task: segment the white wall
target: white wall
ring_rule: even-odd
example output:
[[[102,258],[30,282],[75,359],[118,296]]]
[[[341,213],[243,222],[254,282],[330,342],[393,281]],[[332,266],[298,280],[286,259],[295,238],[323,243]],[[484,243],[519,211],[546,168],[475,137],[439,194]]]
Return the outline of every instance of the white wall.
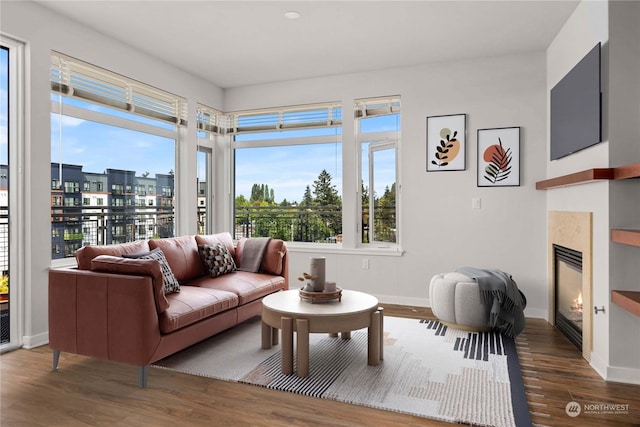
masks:
[[[343,144],[354,144],[353,125],[348,112],[356,98],[390,95],[400,95],[402,100],[401,141],[400,159],[402,174],[400,238],[404,255],[400,257],[353,253],[345,254],[337,250],[327,253],[327,275],[341,286],[373,293],[383,302],[428,305],[428,283],[433,275],[467,265],[501,269],[512,274],[528,300],[527,316],[547,317],[545,220],[546,210],[544,192],[535,190],[535,182],[545,178],[546,103],[545,55],[536,53],[437,64],[230,89],[225,92],[225,111],[340,100],[343,104],[344,114]],[[478,188],[476,181],[477,160],[476,133],[478,128],[506,127],[521,126],[521,148],[522,174],[520,187]],[[426,172],[426,116],[467,113],[467,170],[458,172]],[[302,252],[292,249],[290,274],[294,278],[308,267],[308,256],[324,254]],[[344,155],[343,178],[346,183],[358,183],[354,170],[354,155]],[[472,197],[481,197],[482,209],[472,210]],[[362,258],[370,258],[370,270],[361,269]]]
[[[547,177],[554,177],[587,169],[620,166],[640,161],[640,36],[640,2],[582,1],[547,50],[547,90],[551,89],[598,41],[602,43],[603,143],[555,161],[546,163]],[[593,306],[605,307],[605,312],[593,316],[593,348],[590,362],[603,378],[616,381],[640,383],[640,319],[610,303],[610,291],[614,289],[640,290],[640,258],[638,248],[612,243],[610,237],[610,228],[640,228],[640,192],[637,180],[589,183],[547,191],[547,209],[552,210],[587,211],[593,212]]]
[[[48,342],[48,289],[48,269],[50,265],[50,102],[50,51],[55,50],[158,87],[189,99],[189,117],[195,117],[195,103],[200,102],[221,109],[224,94],[221,89],[163,62],[103,36],[84,26],[76,23],[31,2],[3,2],[0,25],[3,33],[26,42],[26,118],[27,122],[25,152],[25,205],[26,217],[19,225],[25,228],[27,239],[24,253],[20,254],[24,259],[25,268],[24,277],[25,306],[20,308],[26,315],[22,341],[27,348]],[[195,125],[194,120],[189,125],[186,142],[181,143],[177,158],[181,169],[188,171],[186,183],[178,183],[179,189],[177,193],[185,205],[196,210],[196,187],[186,184],[196,182],[195,151],[196,140]],[[195,221],[187,220],[195,217],[195,212],[187,212],[178,219],[179,234],[195,233]]]

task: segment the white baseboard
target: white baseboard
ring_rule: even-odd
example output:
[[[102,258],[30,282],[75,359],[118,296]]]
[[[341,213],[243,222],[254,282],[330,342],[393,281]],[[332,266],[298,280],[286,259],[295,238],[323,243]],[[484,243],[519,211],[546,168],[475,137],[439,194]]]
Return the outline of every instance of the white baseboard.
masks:
[[[629,384],[640,385],[640,369],[624,367],[609,366],[607,370],[607,381],[623,383]]]
[[[623,383],[628,384],[640,385],[640,369],[627,367],[611,366],[592,352],[590,364],[595,371],[606,381]]]
[[[525,308],[524,312],[526,318],[536,318],[546,320],[548,321],[548,310],[544,309],[532,308]]]
[[[602,378],[606,380],[607,374],[607,363],[593,352],[591,352],[590,358],[591,358],[590,362],[589,362],[591,366]]]
[[[32,336],[23,336],[23,343],[22,347],[26,349],[31,349],[45,345],[49,344],[48,332],[44,332],[44,333]]]
[[[430,302],[428,298],[418,298],[397,296],[383,295],[374,295],[379,301],[383,307],[385,303],[390,304],[403,305],[407,306],[424,307],[430,307]]]

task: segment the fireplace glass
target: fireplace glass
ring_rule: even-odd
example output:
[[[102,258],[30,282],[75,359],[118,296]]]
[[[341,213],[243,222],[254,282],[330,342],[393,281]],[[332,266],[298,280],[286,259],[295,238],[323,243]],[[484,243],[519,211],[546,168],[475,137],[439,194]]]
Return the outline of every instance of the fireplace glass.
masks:
[[[562,331],[565,336],[580,349],[582,349],[582,315],[583,311],[582,290],[582,256],[581,252],[560,246],[554,244],[555,272],[555,321],[556,327]]]

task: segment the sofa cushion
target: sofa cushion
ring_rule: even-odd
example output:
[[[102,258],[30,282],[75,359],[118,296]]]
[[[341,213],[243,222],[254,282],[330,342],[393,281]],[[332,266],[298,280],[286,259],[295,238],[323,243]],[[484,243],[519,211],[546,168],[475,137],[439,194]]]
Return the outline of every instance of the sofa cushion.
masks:
[[[125,243],[115,245],[93,246],[85,246],[77,250],[75,254],[79,270],[91,270],[91,260],[100,255],[122,256],[124,254],[146,252],[150,250],[149,243],[145,240]]]
[[[128,254],[123,254],[123,258],[136,259],[151,259],[157,261],[161,268],[163,279],[164,294],[168,294],[180,291],[180,286],[178,281],[172,271],[161,249],[156,248],[151,251],[142,253]]]
[[[204,319],[227,310],[232,309],[238,306],[238,298],[236,294],[224,290],[195,287],[194,286],[182,285],[181,292],[168,295],[169,307],[159,318],[161,333],[167,334]]]
[[[193,236],[178,237],[159,239],[153,239],[149,240],[149,245],[150,249],[160,248],[164,254],[167,261],[177,280],[181,283],[185,281],[191,280],[202,275],[203,271],[202,262],[199,255],[196,241]]]
[[[128,259],[117,256],[105,255],[100,255],[91,260],[91,270],[119,274],[140,275],[151,276],[153,285],[154,297],[156,308],[158,313],[163,313],[170,306],[165,296],[161,266],[157,261],[149,259]]]
[[[234,293],[238,298],[238,304],[243,305],[251,302],[282,289],[285,281],[283,277],[266,274],[237,271],[232,274],[219,276],[215,278],[203,277],[188,283],[191,286],[209,289],[214,289],[226,291]]]
[[[234,244],[230,232],[224,232],[215,234],[207,235],[195,235],[196,245],[214,245],[218,243],[221,243],[225,245],[234,259],[234,260],[238,266]],[[203,274],[207,274],[206,267],[203,263]]]
[[[221,275],[230,273],[236,270],[236,265],[232,256],[225,245],[221,243],[218,243],[214,245],[198,245],[198,250],[203,261],[207,267],[209,276],[212,277],[216,277]]]
[[[275,275],[282,275],[282,269],[283,260],[286,250],[285,242],[279,239],[271,239],[268,244],[264,255],[262,261],[260,269],[262,272]],[[240,239],[236,248],[236,253],[235,257],[238,265],[242,265],[243,250],[246,239]]]

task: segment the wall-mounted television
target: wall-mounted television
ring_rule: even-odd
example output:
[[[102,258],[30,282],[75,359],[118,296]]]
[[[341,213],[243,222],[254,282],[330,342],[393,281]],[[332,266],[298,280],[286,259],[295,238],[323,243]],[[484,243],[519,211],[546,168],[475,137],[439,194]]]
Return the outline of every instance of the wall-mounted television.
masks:
[[[601,118],[601,43],[598,43],[591,51],[560,80],[551,90],[550,97],[550,160],[556,160],[596,144],[602,141]]]

